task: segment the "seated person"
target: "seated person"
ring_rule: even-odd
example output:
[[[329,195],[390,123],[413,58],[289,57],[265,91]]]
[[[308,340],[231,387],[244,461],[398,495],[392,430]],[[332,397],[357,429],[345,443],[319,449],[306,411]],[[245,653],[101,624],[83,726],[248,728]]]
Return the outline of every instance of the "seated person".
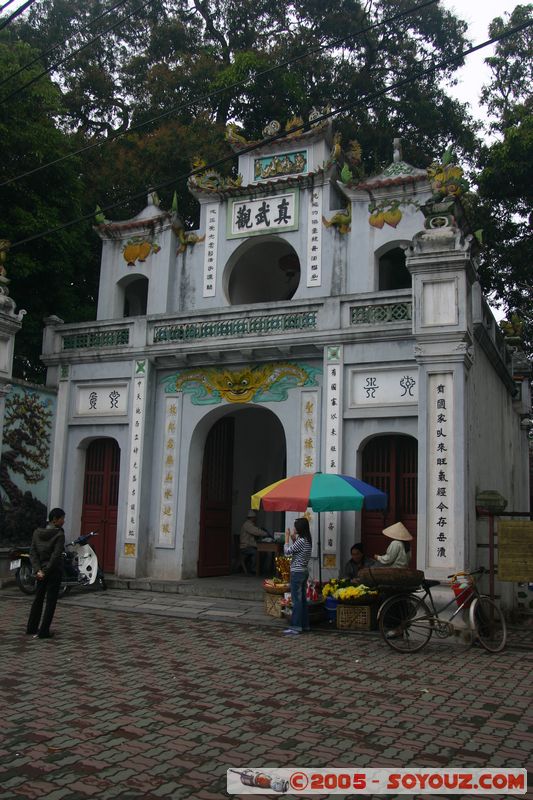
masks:
[[[384,555],[375,554],[374,558],[383,566],[392,567],[404,568],[409,566],[410,556],[410,541],[414,538],[407,529],[400,521],[381,531],[385,536],[392,540],[388,546]]]
[[[262,538],[266,535],[264,530],[256,526],[257,511],[251,510],[247,513],[247,518],[243,524],[240,531],[240,552],[244,557],[248,569],[252,572],[256,572],[257,546],[257,540]]]
[[[361,543],[356,543],[351,548],[351,557],[345,566],[343,573],[341,577],[353,580],[357,579],[358,575],[360,569],[370,567],[379,566],[377,561],[372,558],[365,555]]]

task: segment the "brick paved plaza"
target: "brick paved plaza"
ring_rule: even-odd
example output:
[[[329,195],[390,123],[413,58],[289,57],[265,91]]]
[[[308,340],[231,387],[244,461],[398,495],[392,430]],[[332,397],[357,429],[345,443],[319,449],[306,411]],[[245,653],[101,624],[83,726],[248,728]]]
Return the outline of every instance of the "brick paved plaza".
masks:
[[[286,767],[405,767],[409,766],[522,767],[532,763],[533,730],[531,704],[532,650],[513,644],[499,657],[457,644],[431,643],[422,654],[403,656],[392,652],[377,636],[320,631],[286,640],[278,627],[200,620],[88,607],[60,601],[55,622],[56,638],[49,641],[34,640],[23,633],[30,599],[2,591],[0,605],[2,711],[0,718],[0,797],[4,800],[78,800],[89,797],[155,800],[161,798],[211,800],[226,797],[226,771],[229,766]]]

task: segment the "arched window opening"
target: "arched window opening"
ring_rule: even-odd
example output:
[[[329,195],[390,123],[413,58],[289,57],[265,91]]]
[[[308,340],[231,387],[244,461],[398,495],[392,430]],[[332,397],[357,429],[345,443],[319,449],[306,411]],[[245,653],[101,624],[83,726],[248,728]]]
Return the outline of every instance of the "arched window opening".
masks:
[[[147,314],[148,280],[146,277],[140,276],[125,286],[124,291],[124,310],[123,317],[143,316]]]
[[[411,276],[405,265],[406,259],[404,250],[399,246],[389,250],[379,258],[379,291],[399,289],[411,288]]]
[[[281,239],[267,239],[261,238],[247,243],[236,255],[233,265],[229,265],[228,290],[228,299],[232,305],[282,301],[291,299],[297,290],[300,279],[300,263],[297,255],[291,246]]]

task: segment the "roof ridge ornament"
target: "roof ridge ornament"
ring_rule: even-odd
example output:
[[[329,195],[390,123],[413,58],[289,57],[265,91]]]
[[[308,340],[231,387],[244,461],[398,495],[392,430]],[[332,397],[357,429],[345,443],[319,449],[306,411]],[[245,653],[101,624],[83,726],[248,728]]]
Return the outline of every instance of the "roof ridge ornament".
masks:
[[[402,153],[401,138],[393,138],[393,163],[398,163],[403,161]]]

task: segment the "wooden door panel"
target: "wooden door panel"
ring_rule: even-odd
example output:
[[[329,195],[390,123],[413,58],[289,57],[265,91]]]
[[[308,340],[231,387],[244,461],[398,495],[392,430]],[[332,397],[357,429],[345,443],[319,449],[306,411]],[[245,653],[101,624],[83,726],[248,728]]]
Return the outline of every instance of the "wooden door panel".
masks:
[[[363,456],[363,480],[387,493],[389,498],[388,506],[385,512],[362,512],[362,541],[366,553],[371,556],[385,552],[388,542],[381,532],[386,527],[400,520],[415,538],[411,541],[410,563],[411,567],[416,567],[417,499],[418,473],[418,443],[409,436],[393,436],[389,437],[378,437],[367,444]]]
[[[109,438],[93,441],[87,449],[81,527],[80,533],[84,534],[93,531],[98,531],[98,536],[90,542],[98,557],[100,567],[106,572],[115,572],[115,562],[116,537],[120,460],[120,450],[117,443]]]
[[[203,577],[230,574],[231,570],[232,489],[234,422],[232,418],[224,418],[215,423],[209,434],[205,445],[202,478],[198,572],[199,577]]]

